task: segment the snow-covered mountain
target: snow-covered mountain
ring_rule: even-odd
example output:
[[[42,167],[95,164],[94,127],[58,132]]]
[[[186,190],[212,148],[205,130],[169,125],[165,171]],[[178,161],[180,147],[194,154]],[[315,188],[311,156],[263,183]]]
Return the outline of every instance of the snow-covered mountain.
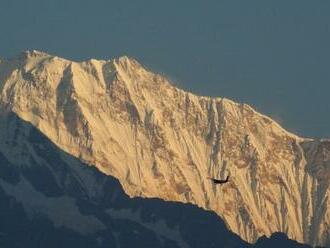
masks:
[[[7,195],[11,195],[34,215],[40,207],[55,226],[79,226],[80,232],[91,233],[84,223],[88,223],[94,234],[108,228],[93,208],[93,198],[100,200],[97,194],[105,195],[102,182],[114,177],[118,179],[124,190],[130,197],[158,198],[168,201],[190,203],[214,212],[223,219],[229,229],[248,242],[255,242],[259,237],[277,232],[284,232],[292,239],[313,245],[330,246],[330,202],[329,198],[330,160],[330,141],[305,139],[288,132],[271,119],[254,111],[249,105],[236,103],[224,98],[200,97],[176,88],[162,76],[150,72],[133,59],[125,57],[108,61],[91,60],[77,63],[36,51],[23,53],[16,59],[0,61],[0,112],[2,117],[0,146],[3,157],[19,171],[19,179],[14,179],[15,186],[4,179],[0,181],[0,186]],[[105,208],[101,215],[119,218],[129,216],[137,222],[143,218],[140,213],[129,210]],[[70,160],[57,165],[57,155],[49,154],[53,162],[49,165],[47,153],[49,149],[44,147],[47,142],[53,143]],[[178,246],[184,246],[188,241],[181,237],[175,228],[167,228],[171,238],[161,236],[161,240],[176,240]],[[78,189],[80,201],[87,198],[90,205],[83,210],[90,214],[77,217],[81,212],[74,203]],[[31,145],[29,129],[34,129],[48,141]],[[225,178],[230,173],[230,183],[215,187],[207,177]],[[66,208],[68,214],[63,220],[56,215],[58,209]],[[20,126],[8,124],[10,119],[19,119]],[[163,224],[143,224],[145,228],[154,229],[152,225]],[[69,190],[76,192],[73,200]],[[8,170],[9,179],[15,175]],[[73,219],[79,219],[79,223],[74,224]],[[93,171],[84,175],[83,170]],[[13,114],[16,118],[7,118]]]

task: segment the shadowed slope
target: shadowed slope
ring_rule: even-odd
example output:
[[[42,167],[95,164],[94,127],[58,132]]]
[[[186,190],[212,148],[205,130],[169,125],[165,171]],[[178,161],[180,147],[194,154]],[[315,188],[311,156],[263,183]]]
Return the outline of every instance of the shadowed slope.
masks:
[[[1,128],[0,165],[0,207],[1,211],[0,234],[0,243],[2,247],[19,247],[23,244],[32,247],[70,247],[74,246],[85,247],[211,247],[252,247],[228,230],[222,220],[215,214],[189,204],[166,202],[155,199],[129,198],[123,191],[118,181],[112,177],[104,175],[94,168],[82,163],[77,159],[59,149],[34,127],[13,114],[0,117]],[[301,247],[295,245],[285,247]]]
[[[82,163],[75,158],[60,150],[35,128],[11,113],[10,117],[1,117],[2,134],[0,160],[0,190],[1,204],[0,245],[14,247],[24,243],[32,247],[53,247],[77,245],[81,247],[117,247],[190,247],[246,247],[249,246],[236,235],[227,230],[222,220],[215,214],[189,204],[172,203],[155,199],[129,198],[123,191],[118,181],[112,177],[103,175],[94,168]],[[90,225],[85,228],[70,226],[70,222],[80,225]],[[66,208],[62,210],[58,203],[66,204]],[[71,214],[67,212],[77,210],[77,214]],[[61,219],[61,223],[57,221],[55,217]],[[6,123],[8,129],[3,129]],[[51,206],[46,202],[52,202]],[[19,194],[24,192],[24,196]]]

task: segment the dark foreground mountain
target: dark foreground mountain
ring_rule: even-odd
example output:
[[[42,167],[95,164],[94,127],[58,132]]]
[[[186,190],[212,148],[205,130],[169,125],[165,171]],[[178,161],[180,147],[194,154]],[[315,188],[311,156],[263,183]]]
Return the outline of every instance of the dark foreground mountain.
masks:
[[[277,247],[307,247],[287,239],[285,235],[273,235],[270,239],[262,238],[253,246],[240,239],[237,235],[228,230],[223,221],[214,213],[199,208],[190,204],[167,202],[156,199],[130,198],[125,194],[117,180],[100,172],[95,168],[84,164],[76,158],[62,151],[34,127],[13,114],[1,115],[0,184],[0,247],[175,247]]]

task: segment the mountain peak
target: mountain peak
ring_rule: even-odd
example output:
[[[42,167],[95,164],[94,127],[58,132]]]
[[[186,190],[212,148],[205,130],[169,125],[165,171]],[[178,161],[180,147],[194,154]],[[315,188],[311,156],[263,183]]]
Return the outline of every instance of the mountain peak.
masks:
[[[40,57],[51,57],[51,55],[45,52],[37,50],[27,50],[23,51],[23,52],[19,54],[18,59],[28,59]]]
[[[330,242],[327,232],[330,225],[329,200],[329,168],[330,149],[329,142],[308,140],[288,132],[271,119],[257,112],[247,105],[233,102],[224,98],[201,97],[176,88],[164,77],[145,69],[134,59],[124,56],[109,61],[91,60],[83,62],[74,62],[39,52],[30,51],[22,63],[12,63],[5,71],[0,89],[0,108],[12,111],[19,117],[33,125],[64,151],[99,169],[104,174],[111,175],[119,179],[126,193],[131,196],[154,197],[170,201],[189,202],[215,212],[224,219],[229,228],[240,235],[243,239],[253,242],[262,235],[270,236],[274,232],[285,232],[290,238],[310,244],[326,244]],[[224,178],[230,173],[230,182],[220,187],[213,185],[207,177]]]
[[[126,56],[121,56],[112,60],[118,70],[123,70],[127,72],[132,72],[135,70],[145,70],[145,67],[134,58],[130,57],[125,55]]]

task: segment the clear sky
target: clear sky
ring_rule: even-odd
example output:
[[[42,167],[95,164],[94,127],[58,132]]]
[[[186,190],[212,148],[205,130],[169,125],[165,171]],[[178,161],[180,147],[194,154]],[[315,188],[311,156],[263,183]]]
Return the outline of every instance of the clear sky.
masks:
[[[201,95],[222,96],[250,104],[263,113],[268,114],[289,130],[303,136],[316,137],[330,137],[330,0],[218,0],[214,1],[200,0],[155,0],[151,1],[139,0],[89,0],[0,0],[0,57],[7,58],[15,56],[23,50],[32,49],[40,50],[70,59],[77,60],[92,58],[108,59],[122,55],[132,56],[153,70],[164,74],[180,87]]]

